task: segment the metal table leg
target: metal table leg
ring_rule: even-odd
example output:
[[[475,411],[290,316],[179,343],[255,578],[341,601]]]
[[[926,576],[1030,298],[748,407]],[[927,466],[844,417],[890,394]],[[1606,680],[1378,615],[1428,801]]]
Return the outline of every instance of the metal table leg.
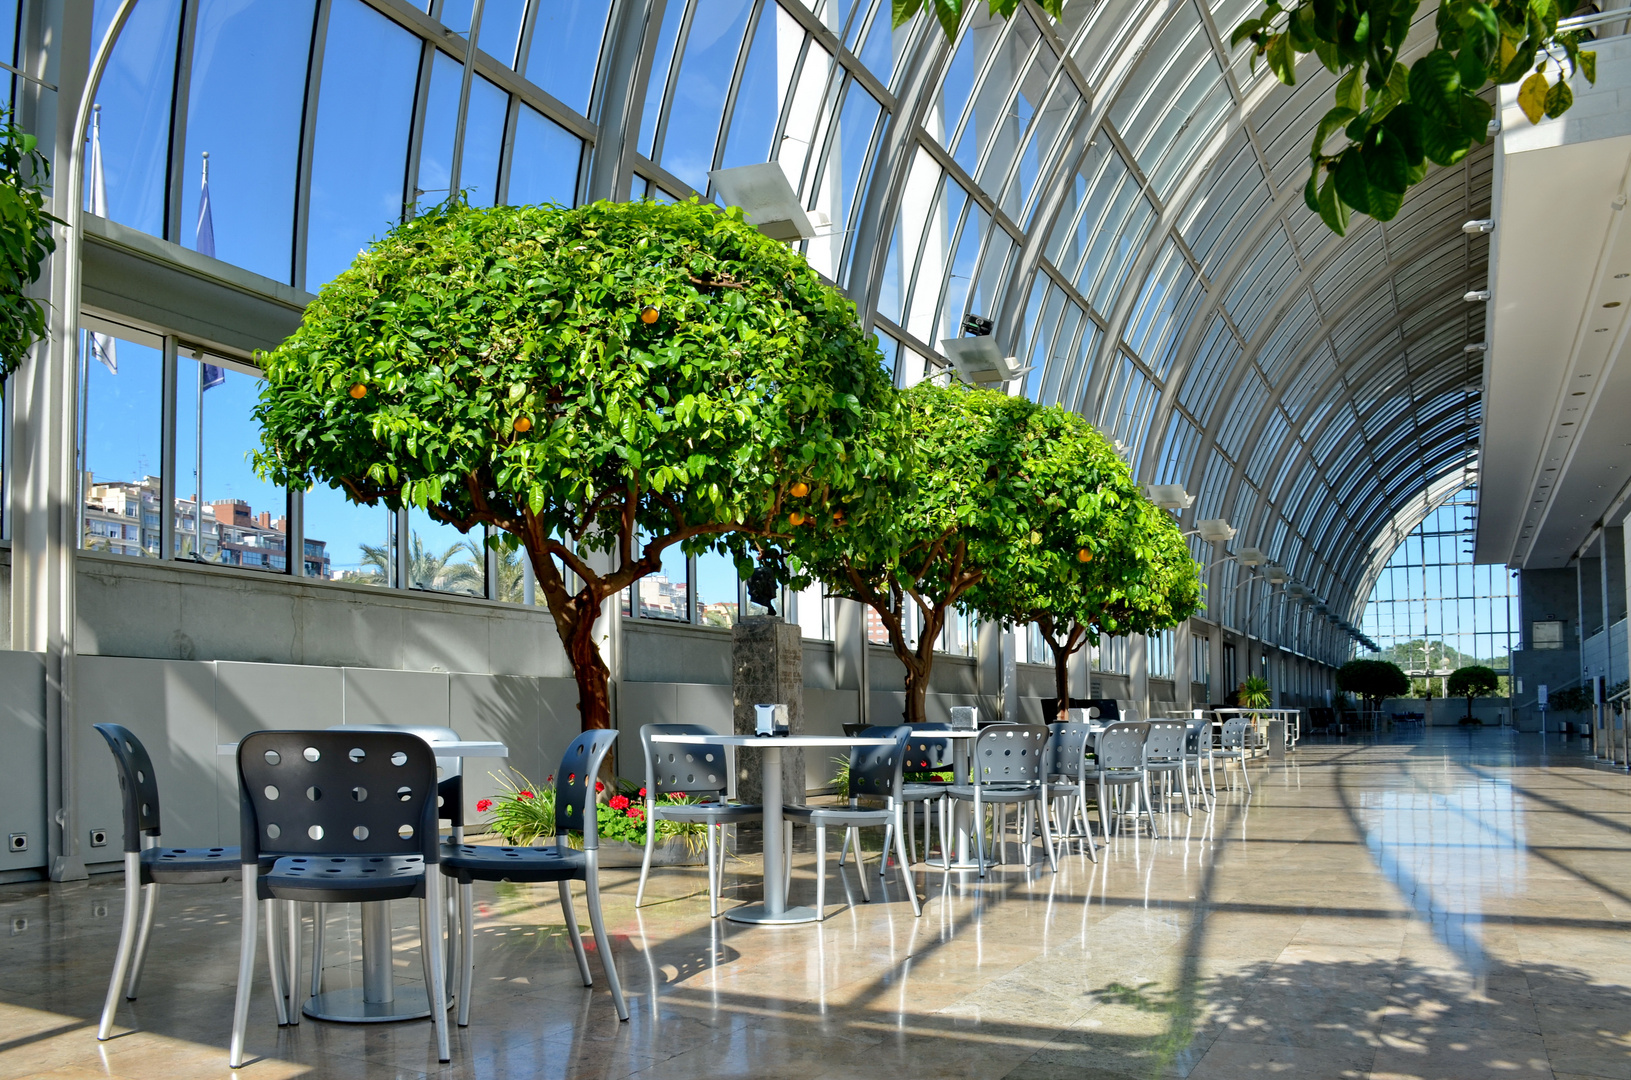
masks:
[[[374,1023],[426,1018],[432,1015],[425,987],[414,985],[398,987],[394,985],[392,970],[392,929],[389,902],[370,902],[361,904],[363,960],[363,986],[330,990],[309,998],[302,1011],[314,1019],[354,1023]]]
[[[965,800],[952,800],[956,838],[956,855],[949,869],[970,870],[980,870],[980,864],[971,854],[972,808]],[[969,761],[976,739],[963,740],[952,740],[956,753],[954,760],[954,783],[960,785],[968,784],[970,772]],[[960,745],[963,741],[967,743],[966,753]]]
[[[781,748],[772,737],[761,746],[761,784],[763,808],[763,847],[764,899],[762,903],[741,906],[727,912],[725,916],[730,921],[753,924],[784,925],[819,921],[819,912],[810,907],[787,908],[786,903],[784,860],[788,854],[783,849],[782,779]]]

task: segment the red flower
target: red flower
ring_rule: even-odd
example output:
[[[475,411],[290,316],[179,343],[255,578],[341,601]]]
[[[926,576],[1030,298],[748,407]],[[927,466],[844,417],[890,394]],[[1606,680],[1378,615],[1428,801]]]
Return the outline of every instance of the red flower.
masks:
[[[641,808],[637,806],[630,806],[627,810],[627,817],[638,821],[643,818],[643,812]]]
[[[595,785],[595,790],[597,794],[604,792],[604,786],[603,782],[597,781]]]
[[[671,801],[683,801],[686,797],[682,792],[671,792],[667,794],[667,798]]]
[[[531,800],[535,797],[533,792],[529,790],[520,791],[518,797],[521,799]]]
[[[647,796],[647,790],[645,787],[641,787],[638,791],[638,795],[643,798]]]
[[[546,783],[554,783],[554,777],[552,774],[546,778]]]
[[[627,809],[630,805],[630,801],[626,796],[620,795],[614,795],[609,801],[609,806],[615,810],[622,810]]]
[[[476,807],[477,811],[483,813],[487,812],[492,806],[492,799],[482,799],[477,802]]]

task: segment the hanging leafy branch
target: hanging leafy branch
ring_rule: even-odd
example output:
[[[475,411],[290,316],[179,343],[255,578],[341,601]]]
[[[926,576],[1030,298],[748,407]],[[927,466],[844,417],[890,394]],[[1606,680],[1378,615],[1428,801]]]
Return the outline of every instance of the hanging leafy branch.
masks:
[[[929,0],[928,5],[949,40],[955,39],[965,10],[968,6],[964,0]],[[925,7],[925,0],[892,0],[892,26],[898,29]],[[987,7],[991,16],[1004,19],[1010,18],[1020,5],[1019,0],[988,0]],[[1039,4],[1046,13],[1056,20],[1062,15],[1063,0],[1039,0]]]
[[[1234,27],[1231,48],[1250,40],[1254,64],[1262,57],[1282,84],[1295,85],[1297,58],[1311,52],[1338,78],[1332,106],[1318,124],[1310,149],[1313,170],[1304,190],[1306,204],[1339,236],[1346,233],[1352,211],[1386,222],[1398,212],[1406,191],[1424,178],[1428,162],[1449,166],[1464,158],[1474,142],[1485,143],[1494,110],[1479,94],[1487,84],[1521,83],[1517,101],[1531,122],[1562,115],[1574,101],[1567,79],[1579,71],[1595,83],[1596,55],[1581,48],[1582,32],[1558,29],[1560,15],[1568,14],[1553,0],[1441,0],[1436,14],[1434,48],[1409,65],[1399,58],[1419,5],[1418,0],[1303,0],[1290,6],[1270,0],[1260,13]],[[1335,153],[1324,154],[1325,143],[1340,129],[1349,141]]]
[[[58,220],[44,209],[43,185],[49,173],[49,161],[38,149],[37,138],[16,126],[9,114],[0,113],[0,380],[10,375],[21,363],[32,346],[46,335],[45,303],[26,292],[38,280],[45,258],[56,248],[50,226]]]

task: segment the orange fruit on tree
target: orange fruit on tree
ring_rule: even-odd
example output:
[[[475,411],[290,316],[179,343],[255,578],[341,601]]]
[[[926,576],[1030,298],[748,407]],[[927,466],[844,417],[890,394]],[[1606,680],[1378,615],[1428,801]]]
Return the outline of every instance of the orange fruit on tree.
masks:
[[[640,318],[643,323],[647,325],[653,324],[658,320],[659,312],[655,307],[647,305],[642,310],[640,314]]]
[[[803,524],[805,520],[805,515],[796,511],[789,515],[790,524],[796,527]]]
[[[354,399],[360,399],[367,395],[367,387],[365,383],[359,382],[351,386],[349,390],[349,396]]]
[[[809,487],[804,481],[797,481],[790,488],[791,494],[795,497],[802,498],[809,494]]]
[[[524,415],[515,419],[513,426],[514,430],[519,433],[524,433],[530,430],[532,426],[530,419]]]
[[[1084,547],[1078,551],[1077,556],[1079,562],[1087,563],[1091,561],[1093,557],[1091,552]]]

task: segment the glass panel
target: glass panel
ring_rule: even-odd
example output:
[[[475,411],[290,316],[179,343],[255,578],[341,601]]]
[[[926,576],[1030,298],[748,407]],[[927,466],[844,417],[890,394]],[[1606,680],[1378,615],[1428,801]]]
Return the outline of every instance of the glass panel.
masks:
[[[580,139],[532,108],[521,104],[516,129],[514,151],[506,201],[513,205],[555,203],[565,206],[574,206],[583,145]]]
[[[206,0],[200,5],[194,46],[186,146],[188,159],[182,181],[182,240],[200,251],[286,283],[292,280],[293,215],[307,65],[315,0]],[[200,248],[200,154],[209,153],[211,227],[204,235],[213,243]],[[246,115],[254,115],[254,124],[243,123]]]
[[[453,526],[435,520],[424,510],[413,508],[409,510],[409,589],[462,594],[480,597],[486,594],[484,534],[477,528],[466,535]]]
[[[395,582],[396,514],[381,507],[367,507],[350,502],[340,489],[319,485],[303,493],[302,502],[306,571],[308,576],[316,575],[319,565],[324,576],[332,580],[390,588]]]
[[[358,0],[335,0],[330,20],[316,125],[311,184],[311,205],[305,286],[313,292],[349,265],[358,250],[401,220],[408,143],[420,52],[419,40]]]
[[[460,187],[466,191],[471,205],[490,206],[495,202],[509,97],[497,85],[478,75],[473,78],[466,122],[465,140],[462,149]]]
[[[510,66],[514,67],[519,36],[526,7],[526,0],[485,0],[477,49]],[[443,0],[442,23],[461,37],[467,37],[473,10],[473,0]]]
[[[423,126],[415,194],[416,205],[421,210],[445,201],[449,196],[452,154],[456,130],[458,101],[462,79],[462,66],[446,53],[436,51],[434,56]]]
[[[733,110],[730,133],[721,163],[724,168],[770,161],[774,131],[790,90],[804,36],[801,26],[777,4],[766,2],[758,19]]]
[[[857,54],[862,63],[886,86],[892,86],[896,67],[907,44],[915,22],[910,22],[898,28],[892,28],[891,5],[887,0],[881,0],[874,9],[866,35],[865,42]]]
[[[713,166],[715,146],[727,97],[751,8],[750,0],[697,0],[669,108],[659,163],[699,192],[708,189],[707,173]]]
[[[17,52],[18,30],[21,0],[0,0],[0,59],[14,66],[19,66]],[[17,79],[8,73],[0,73],[0,100],[6,109],[12,107]]]
[[[852,208],[858,200],[863,175],[871,161],[870,148],[882,111],[877,101],[853,78],[849,82],[836,131],[830,133],[826,164],[816,194],[810,205],[833,223],[833,231],[808,241],[807,252],[811,266],[830,277],[836,277],[841,254],[854,232],[850,229]]]
[[[666,4],[649,80],[642,115],[638,150],[649,158],[654,155],[654,141],[673,61],[677,38],[687,5],[679,0]],[[539,37],[534,33],[534,52],[538,47]]]
[[[698,620],[703,626],[732,627],[738,619],[738,576],[732,558],[715,552],[704,552],[696,557],[696,600],[698,608]]]
[[[255,476],[251,454],[260,446],[259,429],[252,415],[259,398],[260,381],[256,376],[228,368],[219,359],[205,355],[202,360],[182,355],[177,362],[176,427],[175,557],[284,573],[289,571],[286,491]],[[202,518],[196,514],[202,469]]]
[[[796,190],[803,191],[803,180],[810,167],[810,160],[833,62],[832,55],[812,40],[805,49],[805,57],[784,125],[781,143],[777,149],[776,158]]]
[[[99,144],[100,169],[95,149],[86,167],[85,209],[149,234],[164,237],[167,199],[166,185],[181,0],[151,0],[136,6],[113,49],[97,93],[98,112],[93,123],[93,140]],[[116,0],[96,0],[92,22],[92,41],[102,41],[117,6]]]
[[[640,580],[637,584],[639,595],[639,608],[636,613],[639,617],[671,620],[685,622],[690,621],[689,591],[687,576],[688,559],[677,545],[664,550],[661,570]]]
[[[611,5],[609,0],[549,0],[539,5],[526,68],[526,77],[561,102],[584,116],[588,115],[590,99]],[[668,6],[663,29],[670,53],[678,16],[685,6],[677,0]],[[667,61],[659,47],[659,61],[653,67],[654,84],[660,87],[667,74]],[[642,146],[647,145],[642,125]]]
[[[163,358],[160,349],[119,337],[81,332],[81,475],[83,479],[83,549],[157,558],[160,550],[162,407]]]

